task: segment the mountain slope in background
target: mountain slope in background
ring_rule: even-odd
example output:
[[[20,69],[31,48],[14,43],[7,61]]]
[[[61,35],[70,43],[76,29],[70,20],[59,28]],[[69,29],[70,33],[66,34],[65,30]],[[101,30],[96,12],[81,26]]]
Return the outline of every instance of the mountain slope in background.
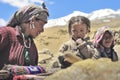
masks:
[[[100,20],[100,19],[104,20],[105,18],[105,21],[111,21],[108,19],[112,18],[116,18],[120,17],[120,9],[115,11],[116,10],[108,9],[99,9],[101,10],[97,10],[87,14],[87,13],[82,12],[78,11],[75,11],[72,13],[63,17],[62,17],[55,19],[51,19],[47,21],[49,22],[45,25],[46,29],[47,27],[62,26],[66,25],[69,19],[73,16],[78,16],[78,15],[87,17],[91,20],[96,20],[96,19]],[[0,26],[2,26],[6,25],[7,21],[3,20],[5,19],[0,18],[0,24],[1,22]]]
[[[44,26],[47,27],[60,26],[66,25],[69,19],[73,16],[78,16],[78,15],[87,17],[91,20],[94,20],[99,19],[97,20],[102,19],[102,20],[107,19],[120,17],[120,10],[115,11],[111,9],[99,9],[101,10],[97,10],[90,13],[89,14],[78,11],[74,11],[74,12],[66,16],[60,18],[54,19],[49,20],[47,24]],[[109,21],[108,19],[107,21]]]

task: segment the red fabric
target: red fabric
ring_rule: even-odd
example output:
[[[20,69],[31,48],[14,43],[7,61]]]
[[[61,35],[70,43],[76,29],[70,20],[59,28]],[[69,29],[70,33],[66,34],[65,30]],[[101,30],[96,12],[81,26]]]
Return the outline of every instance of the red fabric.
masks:
[[[3,64],[11,64],[24,65],[24,54],[23,52],[25,48],[23,42],[22,37],[19,32],[17,28],[7,27],[0,27],[0,70],[3,66]],[[30,61],[31,59],[30,64],[31,65],[37,65],[38,61],[38,54],[37,49],[35,45],[33,40],[31,39],[32,41],[31,46],[28,50],[28,51],[30,55]]]
[[[17,75],[19,76],[15,76],[14,75],[13,80],[27,80],[27,78],[23,75]]]

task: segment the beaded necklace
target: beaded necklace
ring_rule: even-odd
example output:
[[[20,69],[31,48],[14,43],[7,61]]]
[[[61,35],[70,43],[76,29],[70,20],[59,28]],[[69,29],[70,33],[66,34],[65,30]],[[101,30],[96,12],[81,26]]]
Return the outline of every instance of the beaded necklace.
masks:
[[[24,34],[22,33],[23,40],[25,48],[24,51],[24,65],[29,65],[30,63],[30,58],[28,50],[28,48],[32,47],[31,46],[31,39],[29,37],[28,41],[29,43],[27,47],[27,45]]]
[[[26,48],[30,48],[31,46],[31,39],[29,37],[28,41],[29,43],[27,47],[27,45],[24,34],[22,32],[22,34],[24,45]]]

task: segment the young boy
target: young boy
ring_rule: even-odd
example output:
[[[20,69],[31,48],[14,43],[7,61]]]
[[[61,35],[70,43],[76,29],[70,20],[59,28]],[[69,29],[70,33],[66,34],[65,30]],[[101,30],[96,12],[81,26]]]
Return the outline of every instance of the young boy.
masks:
[[[70,40],[64,43],[59,50],[59,56],[58,58],[61,65],[61,68],[65,68],[69,66],[73,63],[79,60],[83,59],[92,58],[93,55],[96,51],[93,46],[91,42],[89,42],[87,38],[85,38],[87,33],[91,32],[90,31],[90,23],[89,19],[83,16],[74,16],[76,17],[72,17],[69,21],[68,27],[68,31],[71,37]]]
[[[94,41],[94,43],[95,49],[96,47],[99,53],[98,55],[94,55],[94,57],[98,58],[102,57],[107,58],[109,58],[113,61],[118,61],[118,56],[116,52],[115,52],[113,48],[114,46],[114,38],[113,33],[110,29],[110,28],[106,26],[102,26],[104,27],[99,28],[95,36]]]

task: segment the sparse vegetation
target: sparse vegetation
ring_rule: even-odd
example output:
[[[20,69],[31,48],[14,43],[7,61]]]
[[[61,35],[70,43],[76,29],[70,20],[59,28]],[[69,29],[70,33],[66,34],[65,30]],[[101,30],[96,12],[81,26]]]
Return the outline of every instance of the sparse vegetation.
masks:
[[[60,29],[58,32],[59,33],[62,35],[66,35],[68,33],[67,30]]]

